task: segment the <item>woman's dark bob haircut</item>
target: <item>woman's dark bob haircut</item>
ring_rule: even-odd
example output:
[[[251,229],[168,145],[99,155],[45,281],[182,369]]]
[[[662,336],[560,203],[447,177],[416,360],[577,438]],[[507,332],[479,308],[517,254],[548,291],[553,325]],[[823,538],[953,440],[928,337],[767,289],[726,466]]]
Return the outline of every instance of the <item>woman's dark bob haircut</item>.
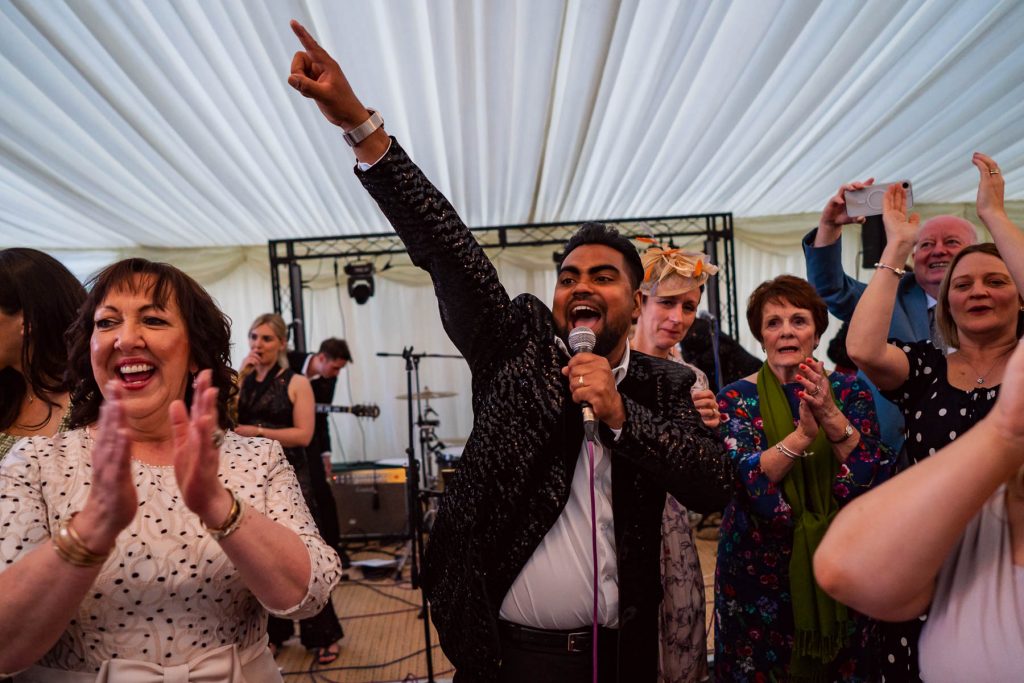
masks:
[[[221,311],[207,292],[192,278],[173,266],[140,258],[130,258],[113,264],[102,271],[89,282],[89,293],[78,317],[68,331],[69,376],[72,383],[72,401],[71,426],[75,428],[96,423],[103,398],[93,374],[90,353],[90,341],[93,333],[95,311],[112,291],[144,292],[150,295],[154,305],[165,308],[172,299],[177,305],[186,326],[191,364],[199,370],[208,369],[212,370],[212,383],[219,391],[217,406],[221,429],[231,427],[227,409],[228,402],[237,391],[235,384],[236,373],[230,365],[230,319]],[[186,383],[185,404],[191,408],[193,389],[191,380]]]
[[[792,275],[781,275],[771,280],[765,281],[756,288],[749,298],[746,315],[750,330],[757,341],[763,343],[762,328],[764,307],[769,302],[779,304],[787,303],[792,306],[810,311],[815,329],[815,335],[820,339],[828,325],[828,314],[827,305],[810,283],[803,279]]]

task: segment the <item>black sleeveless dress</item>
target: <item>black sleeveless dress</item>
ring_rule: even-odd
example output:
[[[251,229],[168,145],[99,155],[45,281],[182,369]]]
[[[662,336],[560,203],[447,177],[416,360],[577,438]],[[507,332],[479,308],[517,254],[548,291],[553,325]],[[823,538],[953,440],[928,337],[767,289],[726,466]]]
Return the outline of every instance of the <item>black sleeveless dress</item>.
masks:
[[[238,407],[239,424],[259,425],[269,429],[289,428],[294,426],[293,415],[293,404],[288,395],[288,386],[295,373],[289,369],[277,369],[277,374],[269,373],[263,381],[257,380],[256,373],[252,373],[245,377],[240,388]],[[304,498],[312,514],[315,501],[312,491],[308,460],[304,447],[283,447],[284,454],[294,469]]]
[[[288,386],[295,372],[289,369],[277,369],[276,374],[269,373],[263,381],[258,381],[254,372],[246,376],[241,385],[238,404],[239,424],[258,425],[272,429],[293,427],[293,404],[288,395]],[[303,646],[311,649],[328,647],[343,636],[343,630],[332,605],[329,601],[318,615],[300,620],[300,636]],[[316,519],[316,498],[313,492],[308,458],[304,447],[283,447],[286,458],[294,469],[305,501]],[[279,647],[293,634],[292,621],[269,615],[267,629],[270,642]]]

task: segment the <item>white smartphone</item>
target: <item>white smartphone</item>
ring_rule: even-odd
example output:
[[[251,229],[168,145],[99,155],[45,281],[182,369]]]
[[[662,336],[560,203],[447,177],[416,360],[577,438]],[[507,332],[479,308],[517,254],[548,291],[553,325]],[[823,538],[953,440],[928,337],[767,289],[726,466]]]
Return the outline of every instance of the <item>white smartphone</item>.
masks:
[[[900,183],[907,194],[907,209],[913,207],[913,201],[912,184],[908,179],[894,183],[881,183],[857,190],[844,192],[844,197],[846,204],[847,214],[852,217],[881,215],[883,211],[883,197],[889,185]]]

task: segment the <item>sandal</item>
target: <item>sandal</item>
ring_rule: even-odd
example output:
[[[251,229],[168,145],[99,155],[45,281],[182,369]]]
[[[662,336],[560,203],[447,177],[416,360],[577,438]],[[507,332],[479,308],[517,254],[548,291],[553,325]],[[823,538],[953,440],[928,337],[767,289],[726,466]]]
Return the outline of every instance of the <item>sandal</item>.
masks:
[[[340,654],[340,647],[336,644],[326,647],[317,648],[316,652],[317,664],[320,665],[328,665],[336,661]]]

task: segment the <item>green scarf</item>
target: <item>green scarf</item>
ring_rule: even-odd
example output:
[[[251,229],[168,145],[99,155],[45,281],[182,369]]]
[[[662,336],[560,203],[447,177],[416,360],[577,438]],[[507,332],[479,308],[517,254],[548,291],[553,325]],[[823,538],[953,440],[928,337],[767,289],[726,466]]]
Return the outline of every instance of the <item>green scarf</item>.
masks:
[[[846,643],[853,626],[848,617],[846,607],[825,594],[814,579],[812,561],[814,553],[839,508],[832,494],[832,486],[839,467],[824,431],[820,428],[809,449],[813,456],[797,460],[782,482],[783,496],[792,509],[794,522],[792,552],[789,567],[789,577],[795,628],[793,649],[789,669],[791,681],[826,681],[827,667]],[[769,444],[775,445],[795,430],[791,408],[779,380],[765,362],[758,374],[757,385],[764,430]],[[831,399],[835,400],[830,384],[825,380]]]

